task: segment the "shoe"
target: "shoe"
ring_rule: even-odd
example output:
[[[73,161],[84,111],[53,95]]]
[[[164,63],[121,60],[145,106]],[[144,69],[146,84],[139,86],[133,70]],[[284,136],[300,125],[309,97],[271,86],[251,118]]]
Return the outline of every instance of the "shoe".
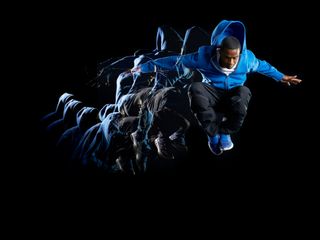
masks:
[[[121,172],[125,173],[126,174],[132,174],[133,172],[132,162],[131,159],[129,159],[121,155],[116,159],[116,163]]]
[[[174,159],[174,157],[170,148],[170,144],[168,140],[165,138],[161,137],[157,137],[154,142],[155,146],[156,146],[158,155],[162,157],[162,158],[169,159]]]
[[[135,159],[139,159],[141,157],[142,153],[142,146],[141,141],[142,143],[143,139],[139,133],[140,132],[136,131],[132,133],[131,132],[130,137],[131,139],[133,144],[133,148],[135,153]]]
[[[210,150],[213,154],[217,155],[217,156],[222,154],[223,152],[223,151],[220,146],[220,136],[221,135],[217,134],[212,137],[208,136],[208,145]]]
[[[231,136],[228,134],[220,134],[220,145],[223,151],[229,150],[233,148],[234,145],[231,139]]]
[[[169,136],[171,146],[172,146],[173,155],[179,155],[188,151],[188,147],[186,146],[185,135],[180,133],[179,133],[176,132]]]
[[[148,158],[148,156],[151,150],[151,148],[148,142],[148,139],[143,139],[141,133],[140,135],[138,131],[136,131],[130,134],[130,136],[133,144],[133,148],[135,153],[135,162],[140,172],[145,172],[146,170],[146,166]]]

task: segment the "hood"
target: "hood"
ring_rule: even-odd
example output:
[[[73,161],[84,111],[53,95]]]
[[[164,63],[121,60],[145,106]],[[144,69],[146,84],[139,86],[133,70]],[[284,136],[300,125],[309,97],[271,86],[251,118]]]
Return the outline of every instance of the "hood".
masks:
[[[62,116],[64,109],[64,108],[67,102],[68,102],[72,99],[74,99],[74,95],[69,93],[63,93],[60,97],[58,101],[58,103],[56,107],[56,111],[57,113],[61,113]]]
[[[100,110],[98,114],[100,121],[102,122],[107,116],[109,114],[112,112],[114,112],[115,108],[115,104],[107,104],[103,106]]]
[[[81,102],[76,100],[71,100],[65,105],[63,115],[63,121],[66,127],[67,126],[72,126],[76,125],[76,115],[84,106],[85,105]]]
[[[205,45],[210,45],[210,36],[206,31],[199,27],[195,26],[193,26],[186,31],[182,47],[181,52],[182,55],[191,53],[196,52],[197,52],[199,47]]]
[[[78,127],[82,130],[86,130],[92,126],[97,123],[98,119],[98,109],[91,107],[83,107],[77,114],[76,118]]]
[[[183,41],[183,40],[179,34],[172,28],[167,26],[160,26],[162,27],[158,27],[156,38],[156,49],[153,51],[155,52],[167,50],[166,51],[180,52]]]
[[[246,31],[245,27],[243,23],[239,21],[236,21],[222,20],[216,27],[213,31],[211,37],[211,45],[215,48],[219,46],[224,38],[228,36],[233,36],[237,38],[240,42],[241,46],[241,52],[245,51],[247,47],[246,46]]]
[[[138,116],[139,114],[140,109],[143,103],[146,99],[150,92],[151,88],[147,87],[149,88],[144,88],[140,89],[136,92],[132,94],[127,94],[120,98],[118,102],[118,108],[120,113],[124,116]]]

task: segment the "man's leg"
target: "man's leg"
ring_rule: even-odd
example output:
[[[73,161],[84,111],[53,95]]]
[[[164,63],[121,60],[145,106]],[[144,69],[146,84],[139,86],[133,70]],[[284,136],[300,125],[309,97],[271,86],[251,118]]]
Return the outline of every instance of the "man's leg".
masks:
[[[152,125],[153,119],[153,114],[148,110],[147,106],[147,102],[144,102],[140,110],[138,118],[138,122],[136,131],[132,132],[130,136],[133,143],[133,147],[135,152],[135,159],[140,172],[145,172],[146,170],[146,164],[147,158],[149,154],[150,149],[151,149],[149,144],[148,135],[150,129]]]
[[[234,145],[231,139],[230,133],[231,134],[239,131],[244,121],[245,117],[247,113],[247,108],[251,97],[251,93],[249,89],[245,86],[242,86],[229,90],[226,94],[227,107],[226,112],[227,120],[221,123],[219,131],[220,133],[220,140],[219,138],[220,145],[223,151],[232,149]]]
[[[239,131],[243,123],[246,116],[247,112],[248,105],[251,98],[251,94],[250,89],[245,86],[242,86],[234,88],[228,92],[228,105],[229,107],[227,115],[227,120],[223,122],[222,123],[219,130],[221,134],[231,134],[236,132]]]
[[[220,155],[222,152],[219,141],[220,137],[218,133],[218,127],[219,121],[218,116],[214,109],[219,101],[220,101],[223,94],[223,90],[219,90],[214,88],[207,84],[200,82],[195,82],[190,85],[188,94],[191,108],[193,112],[203,128],[206,132],[208,136],[208,142],[209,148],[214,155]]]
[[[185,134],[190,125],[189,121],[180,114],[171,109],[165,108],[164,109],[154,114],[155,118],[155,124],[158,128],[158,135],[155,141],[155,145],[158,153],[161,157],[169,159],[173,159],[175,155],[179,154],[182,152],[186,152],[187,148],[185,144]]]
[[[221,98],[222,93],[218,90],[212,87],[207,84],[200,82],[195,82],[190,85],[188,94],[191,108],[197,119],[200,123],[203,128],[209,136],[214,136],[218,131],[218,118],[217,114],[214,109]]]

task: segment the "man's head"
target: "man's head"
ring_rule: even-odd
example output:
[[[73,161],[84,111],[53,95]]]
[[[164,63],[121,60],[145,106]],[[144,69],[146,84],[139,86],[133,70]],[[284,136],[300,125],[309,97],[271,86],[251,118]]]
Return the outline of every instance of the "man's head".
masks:
[[[236,65],[240,56],[240,53],[241,45],[238,39],[232,36],[227,36],[229,37],[224,38],[221,44],[219,52],[220,54],[220,58],[219,63],[221,67],[230,69]]]

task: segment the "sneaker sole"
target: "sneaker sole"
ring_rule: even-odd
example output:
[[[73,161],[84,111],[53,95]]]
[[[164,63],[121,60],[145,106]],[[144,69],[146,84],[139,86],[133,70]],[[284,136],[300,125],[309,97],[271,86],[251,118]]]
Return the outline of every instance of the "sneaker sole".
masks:
[[[232,146],[226,148],[222,148],[223,151],[231,150],[234,146],[234,144],[230,145]]]
[[[210,143],[208,141],[208,145],[210,152],[217,156],[221,155],[223,153],[223,149],[222,148],[220,153],[216,153],[212,151],[210,147]]]

